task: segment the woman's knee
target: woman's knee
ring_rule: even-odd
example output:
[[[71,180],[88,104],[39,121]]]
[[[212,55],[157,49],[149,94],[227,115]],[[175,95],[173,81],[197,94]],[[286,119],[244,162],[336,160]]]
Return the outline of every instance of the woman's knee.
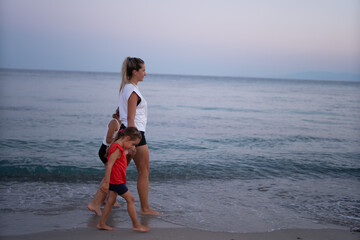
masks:
[[[139,175],[145,175],[145,176],[149,174],[149,156],[147,146],[145,147],[141,148],[139,146],[139,150],[137,150],[137,154],[135,155],[134,160]]]

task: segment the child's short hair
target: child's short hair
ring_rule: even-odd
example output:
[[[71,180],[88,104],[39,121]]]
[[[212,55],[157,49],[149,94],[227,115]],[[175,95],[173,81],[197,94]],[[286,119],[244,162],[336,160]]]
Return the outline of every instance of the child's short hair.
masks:
[[[127,127],[127,128],[119,130],[118,134],[116,136],[110,145],[107,149],[105,154],[104,157],[107,158],[108,156],[109,151],[112,144],[119,139],[126,136],[129,136],[132,141],[136,140],[140,140],[141,142],[142,136],[142,135],[138,130],[136,127]]]
[[[140,132],[136,127],[128,127],[124,129],[122,129],[118,132],[118,136],[114,139],[116,139],[115,141],[119,139],[124,136],[129,136],[130,138],[130,140],[137,140],[137,139],[141,140],[142,136]]]

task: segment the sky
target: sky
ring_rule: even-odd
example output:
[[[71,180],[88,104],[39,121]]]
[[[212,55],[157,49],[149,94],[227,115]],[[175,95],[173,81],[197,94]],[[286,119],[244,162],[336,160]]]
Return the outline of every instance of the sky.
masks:
[[[360,0],[195,0],[140,0],[134,1],[106,0],[0,0],[0,68],[59,70],[84,71],[120,72],[122,62],[127,56],[140,57],[145,61],[147,73],[166,74],[201,75],[252,77],[279,77],[306,76],[336,78],[354,77],[360,79]]]

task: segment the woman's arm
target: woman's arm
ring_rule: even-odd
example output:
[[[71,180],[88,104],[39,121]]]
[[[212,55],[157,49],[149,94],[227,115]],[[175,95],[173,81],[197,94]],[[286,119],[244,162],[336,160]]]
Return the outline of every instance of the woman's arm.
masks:
[[[113,140],[113,135],[114,133],[117,129],[118,124],[114,121],[117,121],[113,119],[113,120],[110,121],[108,125],[108,131],[106,137],[106,143],[111,144]]]
[[[135,92],[134,93],[133,91],[128,100],[128,113],[127,115],[128,127],[135,127],[135,116],[137,103],[140,98],[139,97]]]

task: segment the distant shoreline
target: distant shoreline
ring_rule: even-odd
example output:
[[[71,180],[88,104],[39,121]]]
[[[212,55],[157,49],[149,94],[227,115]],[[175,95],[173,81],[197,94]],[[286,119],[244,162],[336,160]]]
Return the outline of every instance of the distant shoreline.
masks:
[[[333,82],[341,82],[360,83],[360,76],[356,75],[355,79],[347,79],[343,80],[337,79],[327,79],[324,77],[312,78],[305,75],[308,73],[299,73],[291,75],[286,75],[277,77],[275,76],[264,77],[248,76],[233,76],[199,75],[183,74],[165,73],[148,73],[149,76],[172,76],[189,78],[193,77],[202,78],[216,78],[239,79],[247,79],[262,80],[295,81],[310,81]],[[0,71],[24,72],[53,72],[70,73],[87,74],[85,73],[94,74],[120,74],[120,69],[119,72],[96,71],[74,70],[67,70],[45,69],[28,69],[6,68],[0,68]],[[302,78],[301,74],[305,74]],[[322,74],[321,72],[317,74]],[[298,75],[298,77],[295,76]],[[328,73],[323,73],[326,74]]]

